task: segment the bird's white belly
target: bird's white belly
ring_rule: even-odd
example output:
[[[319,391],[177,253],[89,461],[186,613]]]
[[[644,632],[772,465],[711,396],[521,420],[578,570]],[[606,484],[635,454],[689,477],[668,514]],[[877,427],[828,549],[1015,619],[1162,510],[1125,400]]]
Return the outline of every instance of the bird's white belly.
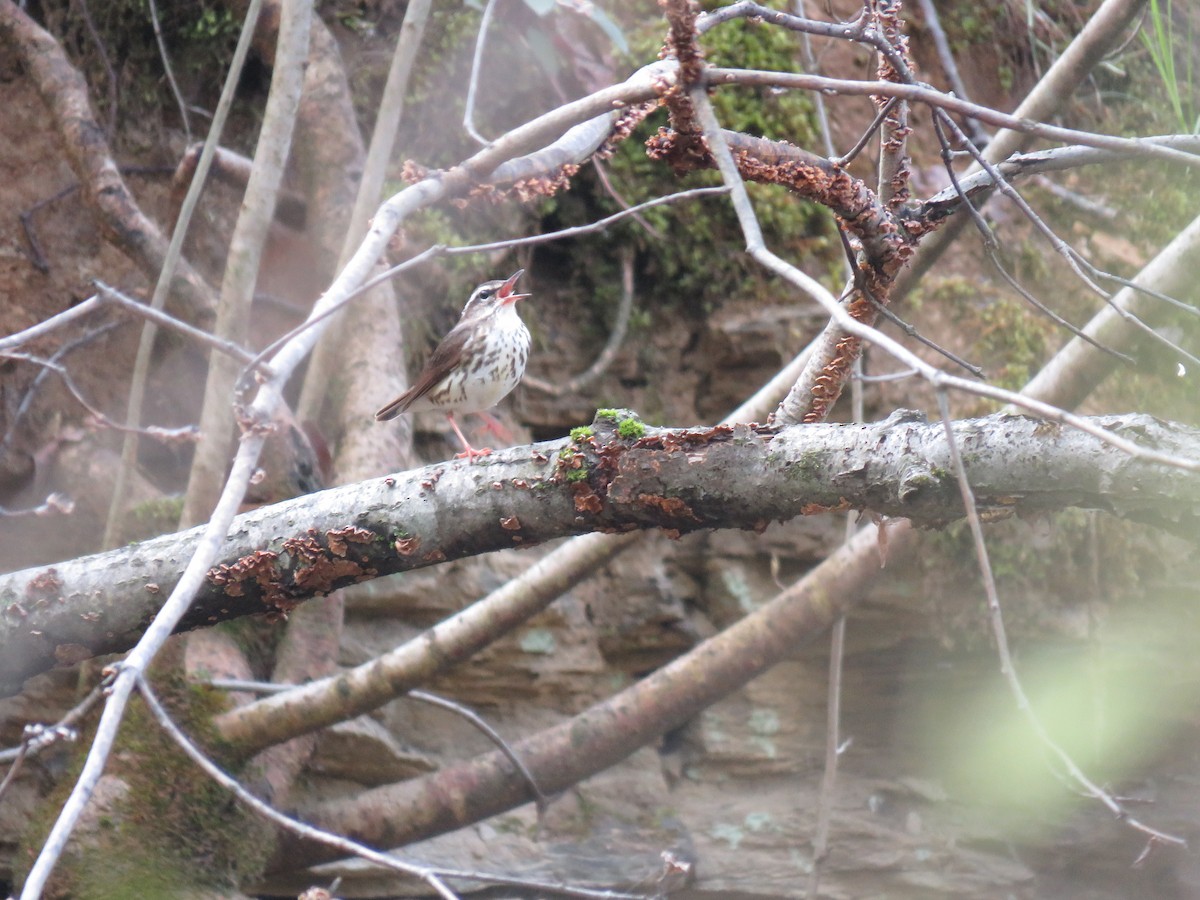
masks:
[[[410,408],[414,411],[444,409],[463,414],[483,411],[493,407],[516,387],[524,373],[530,346],[530,334],[513,310],[510,316],[496,317],[501,320],[477,341],[464,348],[464,357],[470,360],[469,365],[461,366]]]

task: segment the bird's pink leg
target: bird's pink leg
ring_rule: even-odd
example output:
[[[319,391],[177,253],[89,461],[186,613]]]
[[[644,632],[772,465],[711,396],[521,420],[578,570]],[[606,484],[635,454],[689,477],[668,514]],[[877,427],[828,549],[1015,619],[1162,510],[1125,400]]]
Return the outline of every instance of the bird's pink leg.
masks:
[[[475,458],[488,455],[492,452],[490,448],[482,448],[478,450],[472,448],[460,429],[452,413],[447,412],[447,417],[456,435],[464,448],[463,452],[456,454],[456,458],[460,459],[465,458],[472,462]]]
[[[485,430],[490,431],[499,440],[506,443],[511,443],[513,436],[512,432],[494,416],[487,411],[482,411],[476,414],[485,422]]]

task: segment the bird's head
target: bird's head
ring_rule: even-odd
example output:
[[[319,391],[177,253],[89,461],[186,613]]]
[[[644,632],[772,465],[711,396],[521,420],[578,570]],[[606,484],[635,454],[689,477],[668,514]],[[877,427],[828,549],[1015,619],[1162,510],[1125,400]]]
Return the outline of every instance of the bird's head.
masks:
[[[517,301],[532,296],[528,293],[515,293],[516,283],[525,271],[521,269],[505,280],[494,280],[479,285],[472,294],[463,310],[461,320],[476,318],[490,314],[507,305],[513,304]]]

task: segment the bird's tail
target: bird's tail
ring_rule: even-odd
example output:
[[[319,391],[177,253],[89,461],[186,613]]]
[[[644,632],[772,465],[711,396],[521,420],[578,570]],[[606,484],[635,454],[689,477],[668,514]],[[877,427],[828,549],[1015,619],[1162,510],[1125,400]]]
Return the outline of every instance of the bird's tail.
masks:
[[[404,412],[408,408],[410,397],[409,399],[408,391],[376,412],[374,417],[376,421],[384,421],[392,419]]]

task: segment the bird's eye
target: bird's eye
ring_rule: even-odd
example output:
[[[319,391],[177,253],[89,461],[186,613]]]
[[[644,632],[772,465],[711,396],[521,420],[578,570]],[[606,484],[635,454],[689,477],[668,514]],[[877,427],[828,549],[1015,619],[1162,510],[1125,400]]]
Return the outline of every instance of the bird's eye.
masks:
[[[493,293],[491,289],[483,289],[478,295],[480,300],[489,300]]]

